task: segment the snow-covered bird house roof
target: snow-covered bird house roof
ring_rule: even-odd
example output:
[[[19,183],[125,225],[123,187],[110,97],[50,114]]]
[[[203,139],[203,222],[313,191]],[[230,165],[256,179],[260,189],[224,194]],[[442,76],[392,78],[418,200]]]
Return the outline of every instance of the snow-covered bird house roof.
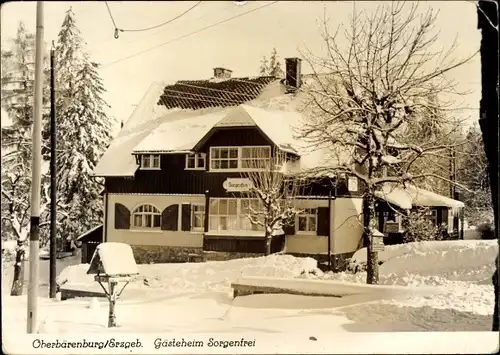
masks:
[[[132,249],[129,244],[112,242],[107,242],[98,245],[92,258],[90,264],[87,274],[91,274],[104,275],[114,277],[138,275],[139,273],[135,260]]]

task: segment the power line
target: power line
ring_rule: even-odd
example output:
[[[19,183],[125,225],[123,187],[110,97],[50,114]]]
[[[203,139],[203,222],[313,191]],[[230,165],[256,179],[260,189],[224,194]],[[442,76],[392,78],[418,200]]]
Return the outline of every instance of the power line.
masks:
[[[106,44],[114,40],[115,39],[111,39],[104,42],[98,47],[96,47],[96,51],[99,52],[104,48]],[[130,44],[135,42],[145,40],[143,39],[145,38],[141,37],[140,38],[136,38],[122,43],[125,44]],[[161,29],[163,30],[156,31],[151,34],[150,34],[148,38],[152,38],[151,37],[162,33],[166,31],[168,29]],[[218,10],[209,12],[209,13],[218,12],[224,11],[232,7],[234,7],[234,4],[230,4],[230,5],[225,7],[221,10]],[[206,13],[201,16],[192,19],[193,22],[197,22],[197,20],[202,19],[200,18],[206,17]],[[106,49],[108,49],[107,46]]]
[[[167,21],[157,25],[146,28],[140,29],[124,29],[119,28],[117,29],[121,32],[139,32],[146,31],[158,28],[170,23],[178,19],[191,11],[196,7],[201,4],[202,1],[198,1],[197,3],[182,13],[175,17]]]
[[[107,1],[105,1],[105,4],[107,8],[108,12],[113,24],[115,31],[115,38],[119,38],[117,36],[117,26],[114,18],[112,14],[111,10]]]
[[[242,13],[223,20],[207,26],[200,29],[187,34],[181,36],[160,44],[146,49],[136,53],[122,58],[112,62],[105,64],[100,67],[103,69],[112,65],[126,60],[148,52],[163,46],[177,41],[188,37],[219,25],[230,21],[248,14],[259,10],[272,5],[279,1],[274,1],[264,5],[248,11]]]

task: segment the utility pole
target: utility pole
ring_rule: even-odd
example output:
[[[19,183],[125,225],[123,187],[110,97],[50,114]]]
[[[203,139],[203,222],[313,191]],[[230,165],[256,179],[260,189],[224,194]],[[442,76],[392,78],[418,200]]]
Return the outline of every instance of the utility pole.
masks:
[[[57,215],[57,211],[56,207],[57,203],[57,184],[56,145],[56,122],[55,99],[55,59],[54,42],[52,42],[52,48],[50,52],[50,101],[51,111],[50,136],[51,150],[50,163],[51,183],[50,228],[50,250],[49,289],[49,298],[56,298],[56,249],[57,251],[56,239],[57,225],[56,227]]]
[[[41,175],[41,143],[42,109],[43,79],[43,50],[44,32],[43,1],[37,1],[36,18],[36,39],[35,62],[35,73],[34,112],[32,138],[32,161],[31,201],[30,205],[31,213],[30,225],[29,248],[30,252],[28,296],[27,311],[27,332],[32,333],[36,332],[38,313],[38,289],[39,267],[39,241],[40,207]]]

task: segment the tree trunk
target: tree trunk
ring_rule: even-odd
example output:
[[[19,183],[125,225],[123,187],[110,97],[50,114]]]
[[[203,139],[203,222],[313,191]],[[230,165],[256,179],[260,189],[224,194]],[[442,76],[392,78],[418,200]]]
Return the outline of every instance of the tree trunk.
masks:
[[[18,245],[17,252],[16,250],[16,255],[14,267],[14,274],[12,286],[10,296],[18,296],[22,295],[23,291],[24,275],[24,258],[25,252],[23,248]]]
[[[109,286],[109,306],[108,323],[108,327],[116,327],[115,304],[116,306],[116,283],[110,281]]]
[[[378,251],[373,251],[373,233],[375,229],[375,220],[376,216],[375,211],[375,202],[374,193],[370,192],[366,199],[366,217],[368,221],[368,230],[366,231],[368,244],[367,247],[367,284],[378,284],[379,278]]]
[[[271,254],[271,246],[272,236],[266,229],[266,234],[265,239],[266,243],[265,248],[265,255],[267,256]]]

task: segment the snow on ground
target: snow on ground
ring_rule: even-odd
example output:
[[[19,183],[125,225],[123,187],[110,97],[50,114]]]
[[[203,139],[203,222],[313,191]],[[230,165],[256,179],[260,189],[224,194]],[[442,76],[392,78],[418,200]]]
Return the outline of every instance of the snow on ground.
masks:
[[[446,324],[438,326],[441,330],[457,330],[466,324],[467,330],[478,330],[489,322],[493,312],[494,296],[491,280],[494,270],[494,262],[498,249],[496,240],[472,240],[468,241],[435,241],[386,246],[384,251],[378,254],[382,263],[379,268],[381,285],[401,285],[413,287],[428,286],[440,287],[445,291],[433,296],[423,296],[415,295],[403,300],[383,300],[375,305],[366,305],[350,310],[348,315],[350,319],[368,319],[362,314],[371,313],[369,320],[375,326],[380,323],[377,318],[386,318],[390,314],[394,322],[405,321],[405,316],[417,329],[428,327],[430,323],[440,320]],[[364,283],[366,279],[366,272],[356,272],[328,273],[322,276],[306,275],[304,277],[347,281]],[[350,267],[354,269],[366,263],[366,249],[361,249],[353,256]]]
[[[231,292],[230,284],[241,276],[263,276],[286,277],[297,277],[303,272],[318,271],[316,260],[309,258],[298,258],[288,255],[272,255],[268,257],[238,259],[227,261],[214,261],[203,263],[144,264],[138,265],[139,271],[139,277],[127,287],[154,290],[160,289],[165,292]],[[80,264],[66,267],[57,278],[58,284],[76,285],[95,284],[93,275],[86,275],[89,264]]]
[[[486,331],[490,329],[494,295],[490,280],[497,248],[496,241],[457,241],[453,242],[428,242],[397,246],[388,246],[381,256],[384,261],[380,268],[380,283],[384,285],[400,285],[408,287],[408,291],[436,287],[438,294],[411,292],[403,297],[375,298],[370,293],[341,297],[317,297],[282,294],[267,295],[263,294],[232,298],[230,283],[242,277],[268,277],[301,279],[333,280],[365,283],[366,272],[322,273],[314,259],[298,258],[288,255],[273,255],[266,257],[242,259],[220,262],[138,265],[140,276],[128,285],[117,305],[118,332],[186,332],[231,333],[252,332],[273,334],[296,332],[299,328],[306,336],[316,336],[326,329],[330,332],[413,331]],[[43,330],[50,333],[67,332],[107,332],[107,302],[105,298],[58,301],[41,298],[39,320]],[[7,335],[24,331],[26,315],[15,310],[26,306],[26,297],[3,297],[3,321],[7,323]],[[97,287],[92,276],[86,274],[89,264],[80,264],[65,268],[58,277],[58,282],[87,287]],[[354,256],[357,264],[363,259],[362,251]]]

